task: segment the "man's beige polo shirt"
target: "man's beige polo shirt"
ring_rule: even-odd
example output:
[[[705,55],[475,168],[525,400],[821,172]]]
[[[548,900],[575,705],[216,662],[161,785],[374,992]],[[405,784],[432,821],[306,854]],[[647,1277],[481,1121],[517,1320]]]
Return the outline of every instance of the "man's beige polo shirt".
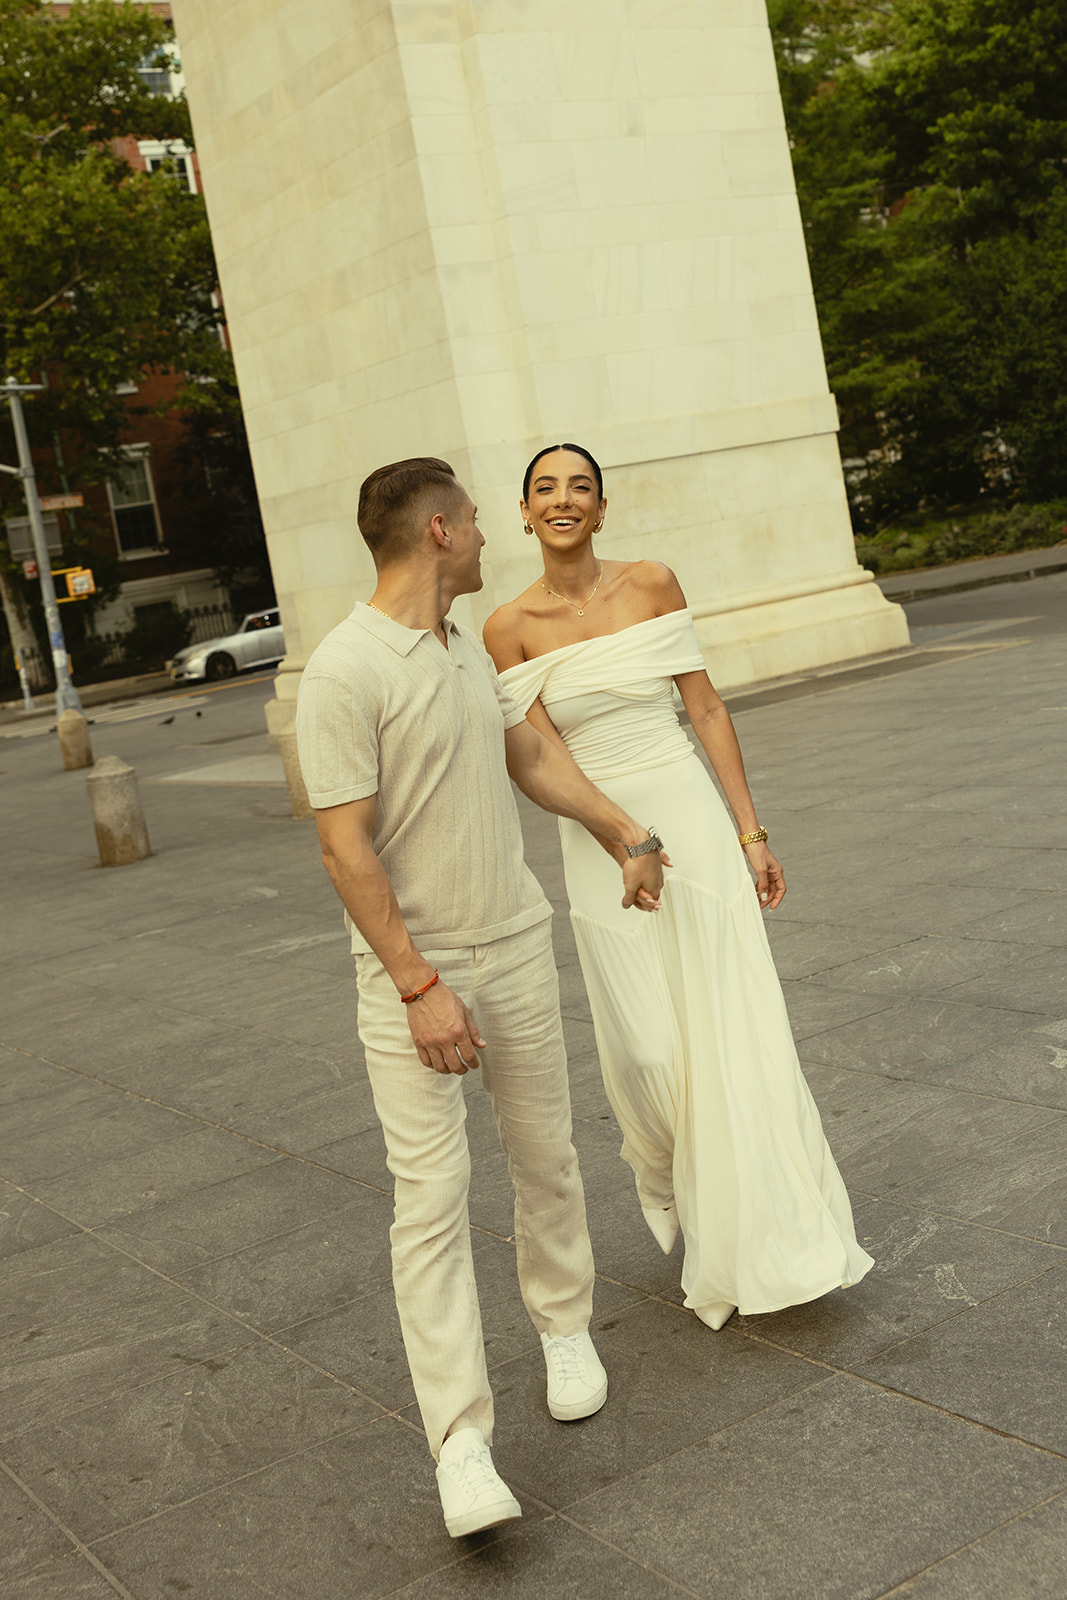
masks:
[[[409,629],[361,604],[318,645],[301,677],[296,723],[299,759],[312,807],[321,810],[377,794],[373,846],[395,891],[406,926],[418,948],[433,950],[485,943],[525,929],[552,916],[550,906],[524,860],[518,814],[505,763],[504,731],[522,722],[524,714],[499,684],[493,665],[474,635],[446,619],[448,650],[431,631]],[[369,949],[346,913],[354,953]]]

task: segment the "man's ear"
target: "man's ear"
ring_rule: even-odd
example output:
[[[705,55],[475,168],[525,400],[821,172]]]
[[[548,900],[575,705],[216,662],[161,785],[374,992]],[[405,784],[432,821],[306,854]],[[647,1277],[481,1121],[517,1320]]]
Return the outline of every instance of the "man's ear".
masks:
[[[443,550],[449,549],[451,545],[451,534],[446,525],[446,520],[443,513],[435,513],[431,518],[429,524],[430,535],[437,547]]]

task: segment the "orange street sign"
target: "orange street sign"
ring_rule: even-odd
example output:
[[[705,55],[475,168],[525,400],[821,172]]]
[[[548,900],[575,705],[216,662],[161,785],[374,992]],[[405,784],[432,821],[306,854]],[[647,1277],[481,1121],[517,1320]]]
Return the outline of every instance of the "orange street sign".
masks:
[[[72,493],[39,498],[41,510],[51,512],[81,508],[85,505],[83,495],[78,493]]]

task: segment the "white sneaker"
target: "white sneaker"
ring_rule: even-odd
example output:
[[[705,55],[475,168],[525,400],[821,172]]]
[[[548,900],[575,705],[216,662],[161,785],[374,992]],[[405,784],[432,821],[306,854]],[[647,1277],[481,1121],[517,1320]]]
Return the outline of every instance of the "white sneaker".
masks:
[[[587,1331],[570,1336],[541,1336],[547,1369],[547,1402],[552,1417],[558,1420],[575,1420],[589,1416],[599,1411],[607,1399],[608,1377]]]
[[[472,1427],[459,1430],[445,1440],[435,1472],[447,1531],[454,1538],[473,1533],[522,1516],[521,1507],[493,1466],[490,1451],[478,1429]]]

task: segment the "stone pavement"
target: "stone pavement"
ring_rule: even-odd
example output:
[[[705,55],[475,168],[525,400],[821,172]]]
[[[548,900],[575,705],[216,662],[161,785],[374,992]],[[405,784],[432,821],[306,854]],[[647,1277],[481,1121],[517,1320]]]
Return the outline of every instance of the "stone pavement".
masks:
[[[498,1421],[495,1459],[523,1502],[522,1523],[455,1544],[444,1533],[388,1287],[389,1180],[354,1037],[354,989],[335,900],[318,862],[312,825],[291,821],[261,724],[265,685],[243,684],[97,713],[93,744],[137,766],[156,856],[110,872],[97,867],[82,773],[65,773],[44,724],[0,740],[5,946],[0,1063],[0,1243],[5,1329],[0,1386],[0,1600],[263,1600],[465,1600],[486,1595],[642,1600],[730,1594],[741,1600],[998,1600],[1067,1594],[1067,1140],[1067,921],[1062,890],[1067,831],[1067,575],[919,602],[909,609],[919,646],[908,669],[825,675],[735,700],[753,786],[791,885],[771,930],[804,1062],[877,1267],[860,1287],[711,1333],[680,1306],[679,1257],[663,1258],[644,1229],[603,1094],[573,946],[563,914],[555,930],[571,1052],[576,1128],[599,1272],[595,1332],[613,1383],[605,1411],[581,1424],[555,1425],[544,1408],[541,1353],[516,1290],[506,1171],[476,1074],[467,1079],[474,1164],[471,1211]],[[532,863],[558,905],[562,891],[553,822],[524,806]]]

